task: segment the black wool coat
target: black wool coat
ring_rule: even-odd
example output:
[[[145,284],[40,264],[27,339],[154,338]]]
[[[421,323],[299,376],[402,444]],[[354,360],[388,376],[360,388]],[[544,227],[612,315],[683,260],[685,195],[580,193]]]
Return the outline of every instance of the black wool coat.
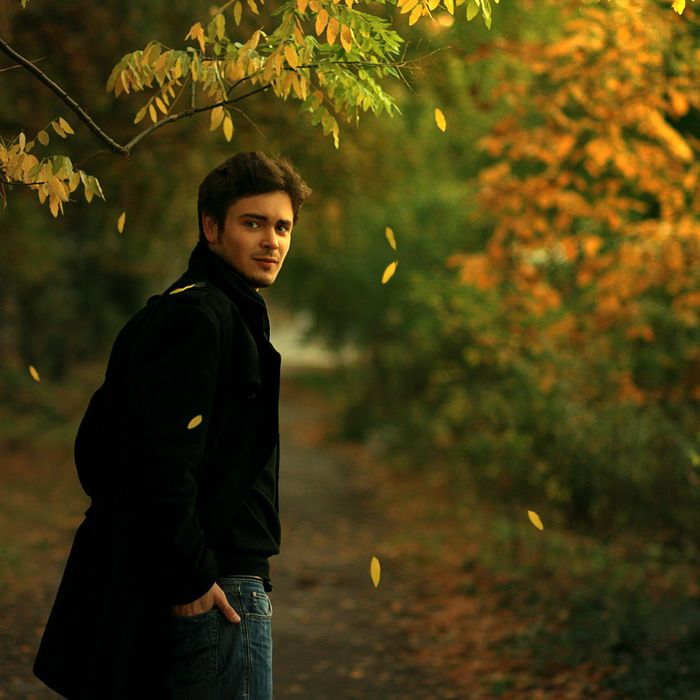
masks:
[[[264,301],[235,271],[200,242],[192,253],[187,271],[160,295],[154,297],[120,330],[111,352],[103,384],[92,397],[75,439],[75,456],[78,478],[92,502],[76,532],[66,566],[34,663],[34,673],[51,688],[71,699],[160,698],[158,638],[172,605],[191,602],[210,589],[219,573],[214,544],[224,524],[243,502],[279,443],[278,414],[280,357],[269,341],[269,324]]]

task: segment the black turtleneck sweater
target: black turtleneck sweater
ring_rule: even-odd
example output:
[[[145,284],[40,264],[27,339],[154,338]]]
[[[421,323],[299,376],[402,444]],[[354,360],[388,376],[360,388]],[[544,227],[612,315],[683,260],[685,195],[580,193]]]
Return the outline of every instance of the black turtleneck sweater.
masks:
[[[212,546],[218,565],[219,575],[254,575],[262,577],[267,590],[272,590],[268,558],[279,553],[281,538],[278,492],[278,444],[275,444],[265,463],[260,475],[240,507],[231,512],[224,533],[219,533]],[[242,276],[200,241],[190,257],[187,276],[208,281],[223,291],[235,305],[242,316],[258,347],[262,384],[261,390],[268,402],[277,404],[279,396],[279,357],[272,347],[269,340],[270,324],[264,299]],[[236,465],[231,463],[230,468],[235,470]]]

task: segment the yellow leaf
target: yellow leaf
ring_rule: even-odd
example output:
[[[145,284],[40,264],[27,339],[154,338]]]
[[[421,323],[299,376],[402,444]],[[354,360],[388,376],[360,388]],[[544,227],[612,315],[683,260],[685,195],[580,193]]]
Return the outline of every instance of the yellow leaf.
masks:
[[[340,41],[343,48],[347,53],[352,49],[353,39],[352,31],[351,27],[347,25],[342,25],[340,33]]]
[[[321,9],[318,13],[315,24],[315,30],[318,37],[322,33],[328,21],[328,13],[325,9]]]
[[[422,4],[418,4],[411,13],[409,17],[409,26],[414,25],[419,20],[423,13],[423,8]]]
[[[66,138],[66,135],[59,123],[58,121],[53,121],[52,120],[51,125],[56,134],[57,134],[62,138]]]
[[[340,24],[336,18],[331,18],[328,23],[327,30],[327,41],[330,46],[334,44],[340,29]]]
[[[393,250],[397,250],[397,246],[395,236],[392,228],[387,226],[385,229],[385,235],[390,246]]]
[[[435,108],[434,112],[434,116],[437,127],[443,132],[447,131],[446,130],[446,119],[444,114],[440,108]]]
[[[292,69],[296,69],[299,65],[299,61],[297,53],[293,45],[289,44],[286,44],[284,50],[284,55],[288,63]]]
[[[466,13],[468,21],[471,21],[478,13],[479,6],[476,0],[469,0]]]
[[[211,110],[210,132],[219,128],[224,118],[225,114],[224,110],[222,106],[218,106]]]
[[[306,10],[308,4],[308,0],[296,0],[296,5],[298,12],[302,13],[303,14]]]
[[[241,2],[237,1],[234,6],[233,10],[234,18],[236,25],[240,24],[242,16],[242,10],[243,10]]]
[[[454,0],[444,0],[444,5],[448,12],[452,15],[454,15]]]
[[[379,560],[376,556],[372,556],[370,564],[370,575],[372,582],[375,587],[378,587],[380,580],[381,572],[381,568]]]
[[[381,280],[382,284],[386,284],[394,275],[396,271],[398,265],[398,261],[393,261],[386,267],[383,273]]]
[[[67,121],[64,118],[60,117],[58,121],[59,121],[59,124],[63,130],[66,134],[74,134],[74,131]]]
[[[170,295],[173,295],[179,293],[196,286],[195,284],[191,284],[186,286],[174,289],[169,292]]]
[[[117,229],[120,234],[123,233],[125,222],[126,217],[126,213],[124,210],[118,218],[117,225]]]
[[[232,138],[234,130],[233,122],[230,116],[226,115],[223,125],[223,129],[224,135],[227,141],[230,142]]]
[[[419,4],[419,0],[407,0],[407,2],[403,3],[400,2],[397,6],[400,7],[400,14],[406,14],[410,12]]]
[[[33,365],[29,365],[29,372],[32,377],[36,382],[41,382],[40,377],[38,372]]]
[[[529,510],[527,511],[530,522],[539,530],[543,530],[543,524],[539,515],[535,511]]]
[[[147,111],[147,106],[144,106],[143,108],[139,110],[135,116],[134,120],[134,124],[138,124],[144,117]]]
[[[202,416],[203,415],[199,414],[195,416],[188,422],[187,429],[192,429],[198,426],[202,423]]]
[[[686,0],[674,0],[672,6],[673,8],[679,15],[682,14],[685,8],[686,4]]]
[[[69,189],[71,193],[76,190],[81,181],[80,173],[75,171],[70,180],[69,185]]]
[[[163,101],[160,97],[156,97],[155,102],[158,108],[163,114],[167,114],[167,108]]]
[[[148,111],[151,119],[153,123],[156,123],[157,119],[157,113],[154,105],[151,103],[148,107]]]
[[[41,144],[45,146],[49,143],[49,136],[47,132],[43,130],[42,130],[37,133],[37,139]]]
[[[439,3],[440,5],[440,0],[428,0],[428,8],[431,12],[438,8]]]
[[[222,13],[218,13],[215,18],[215,32],[216,38],[220,40],[224,38],[225,32],[225,18]]]
[[[256,3],[255,0],[247,0],[247,3],[251,11],[255,14],[259,14],[259,11]]]
[[[202,54],[205,50],[205,45],[204,30],[202,24],[198,22],[191,26],[189,33],[186,35],[185,39],[191,38],[198,41]]]

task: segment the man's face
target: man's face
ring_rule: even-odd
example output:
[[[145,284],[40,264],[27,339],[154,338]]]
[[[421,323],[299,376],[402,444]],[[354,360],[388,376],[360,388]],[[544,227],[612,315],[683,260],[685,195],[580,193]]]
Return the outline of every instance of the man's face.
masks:
[[[204,233],[211,250],[237,271],[256,289],[270,286],[275,281],[290,246],[293,223],[293,210],[290,196],[285,191],[274,191],[269,193],[241,198],[228,208],[223,229],[219,228],[214,217],[204,214],[203,219]]]

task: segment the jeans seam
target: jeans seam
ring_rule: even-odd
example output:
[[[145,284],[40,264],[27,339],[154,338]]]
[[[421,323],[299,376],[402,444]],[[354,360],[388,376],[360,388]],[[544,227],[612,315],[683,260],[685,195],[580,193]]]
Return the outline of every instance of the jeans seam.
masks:
[[[241,603],[241,625],[243,625],[243,630],[244,672],[245,697],[249,697],[251,690],[251,675],[252,671],[250,653],[250,640],[247,615],[245,611],[245,603],[243,599],[243,594],[239,585],[238,590]]]

